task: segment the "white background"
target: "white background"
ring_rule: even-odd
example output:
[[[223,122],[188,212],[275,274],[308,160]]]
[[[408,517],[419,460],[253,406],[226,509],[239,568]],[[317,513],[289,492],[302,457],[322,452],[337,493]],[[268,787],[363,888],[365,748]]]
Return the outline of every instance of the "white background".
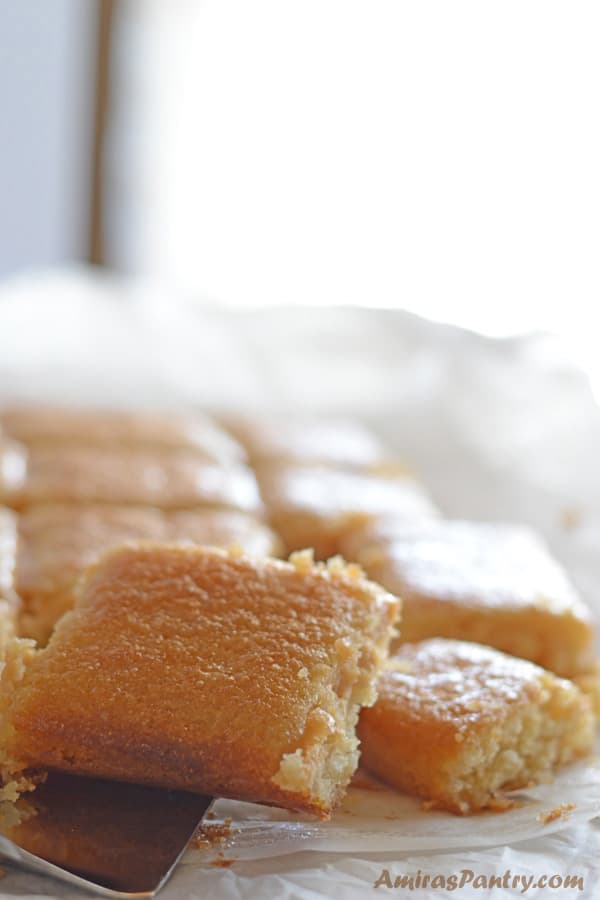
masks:
[[[125,271],[150,276],[199,300],[233,305],[332,304],[402,307],[498,335],[542,327],[564,335],[600,385],[595,322],[600,290],[600,53],[600,7],[596,2],[432,0],[120,0],[116,5],[112,114],[106,160],[109,262]],[[91,48],[95,3],[72,0],[0,0],[0,274],[85,256],[93,63]]]
[[[578,314],[589,319],[599,301],[600,189],[600,9],[596,3],[532,2],[398,2],[394,0],[208,0],[201,2],[130,1],[120,4],[124,29],[116,54],[120,91],[112,149],[112,258],[127,270],[150,273],[204,297],[238,305],[293,303],[403,306],[437,317],[463,321],[489,332],[543,326],[563,331]]]

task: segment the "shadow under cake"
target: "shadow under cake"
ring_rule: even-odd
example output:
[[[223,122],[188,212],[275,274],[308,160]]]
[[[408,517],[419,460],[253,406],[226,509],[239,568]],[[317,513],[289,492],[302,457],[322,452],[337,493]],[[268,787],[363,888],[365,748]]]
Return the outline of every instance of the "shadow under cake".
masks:
[[[391,785],[425,799],[437,807],[463,814],[486,808],[503,808],[501,792],[549,780],[555,767],[590,753],[594,734],[594,722],[589,699],[572,683],[529,663],[477,644],[439,639],[414,644],[405,644],[388,663],[378,682],[378,698],[375,704],[361,713],[358,731],[361,742],[361,766]]]
[[[280,540],[268,526],[251,516],[235,510],[219,509],[184,511],[169,511],[149,507],[113,506],[106,504],[44,504],[32,507],[19,515],[18,526],[19,534],[16,573],[16,589],[23,603],[19,631],[22,636],[34,638],[41,644],[46,643],[56,622],[74,604],[74,590],[77,580],[87,566],[97,561],[103,552],[126,542],[149,540],[164,542],[182,542],[226,547],[235,544],[251,556],[278,556],[282,548]]]
[[[76,607],[60,620],[46,648],[35,652],[28,641],[13,641],[12,662],[3,672],[5,778],[39,768],[224,796],[309,811],[326,818],[342,796],[358,761],[355,727],[360,707],[375,701],[375,683],[386,658],[391,634],[399,612],[398,600],[364,578],[356,566],[313,564],[310,554],[297,554],[291,561],[261,560],[218,549],[147,544],[110,551],[82,577]]]

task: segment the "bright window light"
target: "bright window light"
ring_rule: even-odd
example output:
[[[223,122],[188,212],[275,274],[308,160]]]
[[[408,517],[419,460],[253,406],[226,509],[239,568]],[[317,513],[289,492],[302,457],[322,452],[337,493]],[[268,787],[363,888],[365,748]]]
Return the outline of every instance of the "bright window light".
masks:
[[[352,304],[405,308],[494,334],[540,328],[558,331],[591,353],[593,324],[600,295],[600,56],[597,45],[600,8],[596,3],[507,0],[503,3],[372,0],[206,0],[202,2],[122,2],[115,62],[116,105],[108,153],[110,260],[125,270],[154,277],[205,301],[235,305]]]

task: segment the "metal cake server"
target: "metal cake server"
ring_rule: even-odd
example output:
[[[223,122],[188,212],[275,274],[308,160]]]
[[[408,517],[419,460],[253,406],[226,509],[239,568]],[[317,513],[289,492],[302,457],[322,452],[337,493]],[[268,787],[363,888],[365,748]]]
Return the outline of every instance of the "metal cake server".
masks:
[[[106,897],[119,898],[152,898],[166,882],[214,798],[189,793],[78,777],[59,773],[50,773],[46,781],[29,794],[22,795],[0,826],[0,855],[4,861],[24,869],[55,878]]]

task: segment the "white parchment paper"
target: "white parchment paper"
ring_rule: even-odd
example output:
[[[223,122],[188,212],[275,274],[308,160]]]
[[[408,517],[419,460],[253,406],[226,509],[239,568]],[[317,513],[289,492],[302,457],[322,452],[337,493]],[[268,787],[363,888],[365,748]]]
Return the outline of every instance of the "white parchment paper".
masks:
[[[328,822],[254,804],[218,800],[211,809],[215,817],[208,826],[217,829],[229,822],[230,834],[205,851],[189,851],[185,861],[193,864],[201,858],[215,860],[220,853],[226,859],[254,859],[308,850],[354,853],[400,851],[439,851],[461,847],[484,847],[530,839],[594,817],[600,811],[600,760],[596,757],[591,761],[583,761],[563,769],[552,782],[512,794],[513,809],[462,817],[441,811],[424,810],[419,801],[383,786],[377,789],[351,787],[342,805]]]
[[[520,521],[539,528],[568,569],[588,603],[600,615],[600,415],[585,376],[550,337],[533,336],[497,341],[400,312],[351,309],[288,309],[239,313],[179,301],[149,285],[128,283],[82,271],[24,277],[0,287],[0,400],[43,399],[94,405],[334,412],[360,416],[374,426],[423,478],[446,515]],[[554,782],[521,795],[521,802],[507,813],[464,818],[419,810],[418,803],[393,792],[352,790],[344,807],[326,824],[255,806],[218,801],[216,814],[233,818],[234,832],[221,851],[237,861],[229,868],[214,866],[216,851],[191,851],[162,896],[166,898],[359,897],[370,895],[384,865],[395,871],[502,873],[508,868],[535,876],[578,873],[584,876],[584,891],[561,891],[560,896],[597,896],[600,849],[600,779],[594,762],[565,769]],[[60,885],[11,871],[0,884],[0,897],[73,897]],[[466,882],[459,896],[546,896],[543,890],[489,889]],[[574,805],[567,815],[545,825],[537,817],[562,803]],[[421,887],[414,894],[423,898],[445,895],[446,890]]]

